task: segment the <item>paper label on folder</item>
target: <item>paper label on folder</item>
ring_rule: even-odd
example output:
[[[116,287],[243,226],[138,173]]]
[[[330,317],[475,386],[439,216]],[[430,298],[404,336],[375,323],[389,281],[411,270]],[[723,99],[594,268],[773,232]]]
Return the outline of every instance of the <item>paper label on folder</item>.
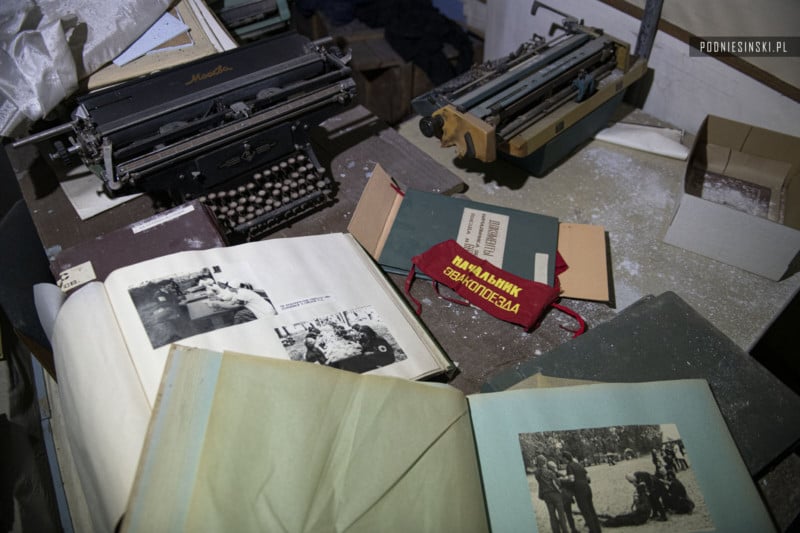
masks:
[[[65,293],[74,288],[97,279],[91,261],[87,261],[65,270],[60,273],[59,278],[56,282],[57,286]]]
[[[509,222],[509,216],[502,214],[469,208],[464,208],[463,211],[456,242],[474,255],[491,263],[499,268],[503,268],[503,261]]]

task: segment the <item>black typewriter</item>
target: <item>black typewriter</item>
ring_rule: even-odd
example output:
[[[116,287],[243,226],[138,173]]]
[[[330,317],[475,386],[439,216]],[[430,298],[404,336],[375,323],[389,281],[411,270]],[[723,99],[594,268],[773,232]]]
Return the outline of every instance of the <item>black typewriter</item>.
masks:
[[[81,162],[100,178],[109,197],[136,192],[148,193],[160,204],[176,205],[194,198],[202,199],[217,215],[231,241],[252,240],[335,199],[335,185],[317,159],[311,147],[309,129],[344,109],[356,96],[347,54],[330,40],[311,41],[293,31],[78,97],[70,122],[18,141],[15,145],[49,140],[51,158],[69,166]]]

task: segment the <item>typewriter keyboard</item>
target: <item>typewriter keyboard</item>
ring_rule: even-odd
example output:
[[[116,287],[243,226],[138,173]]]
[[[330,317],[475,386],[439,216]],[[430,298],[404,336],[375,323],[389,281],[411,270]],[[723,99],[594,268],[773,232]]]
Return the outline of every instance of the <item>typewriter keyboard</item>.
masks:
[[[235,243],[257,240],[282,226],[286,225],[331,202],[334,195],[334,183],[325,173],[324,169],[314,163],[308,156],[300,151],[271,163],[261,170],[240,178],[233,184],[229,184],[224,188],[201,195],[198,199],[211,210],[229,241]]]

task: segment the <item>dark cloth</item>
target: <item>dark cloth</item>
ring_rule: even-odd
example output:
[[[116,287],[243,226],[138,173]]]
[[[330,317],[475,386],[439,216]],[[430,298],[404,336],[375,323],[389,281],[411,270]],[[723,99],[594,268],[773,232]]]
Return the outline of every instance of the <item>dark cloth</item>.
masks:
[[[602,526],[607,527],[621,527],[646,524],[649,519],[652,509],[645,484],[642,483],[637,486],[637,490],[631,512],[613,516],[606,517],[602,522]]]
[[[324,353],[321,349],[316,346],[308,346],[306,352],[305,359],[307,362],[325,364],[327,363],[327,359]]]
[[[473,61],[473,48],[469,36],[459,24],[445,16],[428,0],[297,0],[296,5],[301,15],[310,16],[317,11],[321,13],[334,25],[343,25],[355,19],[359,19],[370,27],[383,28],[385,39],[404,60],[415,64],[426,73],[434,85],[439,85],[470,68]],[[444,54],[445,43],[452,46],[458,51],[458,59],[454,67]]]
[[[368,358],[371,362],[377,368],[391,364],[395,362],[394,350],[390,344],[382,337],[377,337],[373,339],[369,339],[366,343],[362,344],[362,358]]]
[[[459,24],[445,16],[427,0],[389,0],[377,2],[360,2],[355,10],[356,17],[371,27],[383,27],[385,39],[404,60],[414,63],[426,73],[434,85],[439,85],[470,68],[473,61],[473,47],[468,35]],[[459,52],[456,65],[451,64],[444,52],[445,43],[452,46]]]
[[[648,522],[650,513],[650,506],[639,506],[631,512],[609,517],[602,522],[602,526],[607,527],[620,527],[641,525]]]
[[[8,373],[8,412],[0,415],[0,501],[0,532],[15,531],[26,531],[47,533],[63,531],[59,517],[56,493],[47,453],[38,396],[34,380],[33,358],[30,352],[14,333],[6,315],[0,310],[0,338],[5,361],[0,361],[0,365],[8,365],[0,370]]]
[[[570,461],[567,465],[566,470],[567,474],[574,476],[574,481],[572,485],[572,491],[577,505],[585,522],[591,533],[596,533],[601,531],[601,527],[593,502],[593,496],[586,469],[581,465],[574,461]]]
[[[233,321],[235,325],[246,323],[257,319],[255,313],[251,310],[245,307],[243,307],[235,312],[233,317]]]
[[[395,362],[395,356],[394,349],[388,341],[383,337],[379,335],[369,326],[361,324],[353,325],[353,330],[359,334],[358,340],[361,346],[361,352],[359,355],[337,361],[337,368],[353,372],[360,373],[367,372],[391,364]]]
[[[307,17],[309,17],[317,11],[321,12],[330,22],[336,25],[343,25],[355,19],[355,10],[359,4],[369,3],[371,0],[296,0],[295,4],[300,13]]]
[[[574,482],[562,478],[560,481],[561,492],[564,512],[569,529],[572,533],[576,533],[577,532],[574,520],[572,506],[575,502],[574,493]]]
[[[544,499],[545,495],[552,493],[558,494],[560,497],[560,489],[557,480],[557,475],[550,469],[542,467],[539,467],[535,470],[534,475],[538,483],[538,496],[540,499]]]
[[[662,482],[654,475],[647,472],[638,471],[634,473],[637,483],[641,483],[646,487],[652,512],[652,516],[660,518],[666,518],[666,512],[663,503],[663,497],[666,491]]]
[[[569,533],[562,495],[558,483],[557,474],[548,468],[544,467],[537,467],[534,473],[534,475],[538,483],[538,496],[546,505],[551,526],[551,530],[555,533]]]
[[[458,23],[443,15],[430,0],[297,0],[296,5],[302,15],[309,16],[318,11],[334,24],[340,26],[357,18],[372,28],[383,28],[386,41],[404,60],[415,64],[426,73],[434,85],[439,85],[459,74],[467,71],[472,65],[473,58],[472,43],[467,33]],[[458,52],[458,60],[453,66],[444,54],[445,43],[453,46]]]
[[[664,504],[667,509],[677,514],[688,514],[692,512],[695,506],[694,502],[688,497],[685,487],[682,482],[675,478],[671,480],[664,497]]]
[[[34,301],[33,286],[38,283],[54,283],[54,279],[49,269],[49,263],[27,207],[23,200],[17,200],[11,207],[8,212],[0,221],[0,249],[4,251],[0,256],[0,306],[6,313],[14,329],[33,339],[40,345],[49,349],[49,342],[40,324]]]
[[[551,529],[553,533],[569,533],[570,531],[566,517],[566,511],[563,504],[563,500],[561,494],[558,492],[546,492],[543,498],[542,498],[547,508]]]

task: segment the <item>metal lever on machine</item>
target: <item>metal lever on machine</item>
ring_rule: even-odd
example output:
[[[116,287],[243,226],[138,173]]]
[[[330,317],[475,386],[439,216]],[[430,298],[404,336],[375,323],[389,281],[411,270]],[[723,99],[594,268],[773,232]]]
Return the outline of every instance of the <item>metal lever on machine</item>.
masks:
[[[23,146],[45,140],[72,132],[73,128],[71,123],[64,123],[64,124],[36,133],[30,135],[14,142],[11,145],[15,150]]]
[[[583,19],[579,19],[576,17],[560,11],[537,0],[534,0],[531,10],[531,15],[534,17],[540,6],[547,9],[563,17],[564,16],[563,25],[559,25],[555,23],[552,24],[549,31],[549,35],[554,35],[556,29],[560,29],[568,33],[576,33],[576,27],[585,25]]]
[[[540,6],[551,11],[563,17],[567,20],[575,22],[583,26],[583,20],[579,20],[577,17],[567,14],[556,9],[543,3],[538,0],[534,0],[531,10],[531,15],[534,17]]]

